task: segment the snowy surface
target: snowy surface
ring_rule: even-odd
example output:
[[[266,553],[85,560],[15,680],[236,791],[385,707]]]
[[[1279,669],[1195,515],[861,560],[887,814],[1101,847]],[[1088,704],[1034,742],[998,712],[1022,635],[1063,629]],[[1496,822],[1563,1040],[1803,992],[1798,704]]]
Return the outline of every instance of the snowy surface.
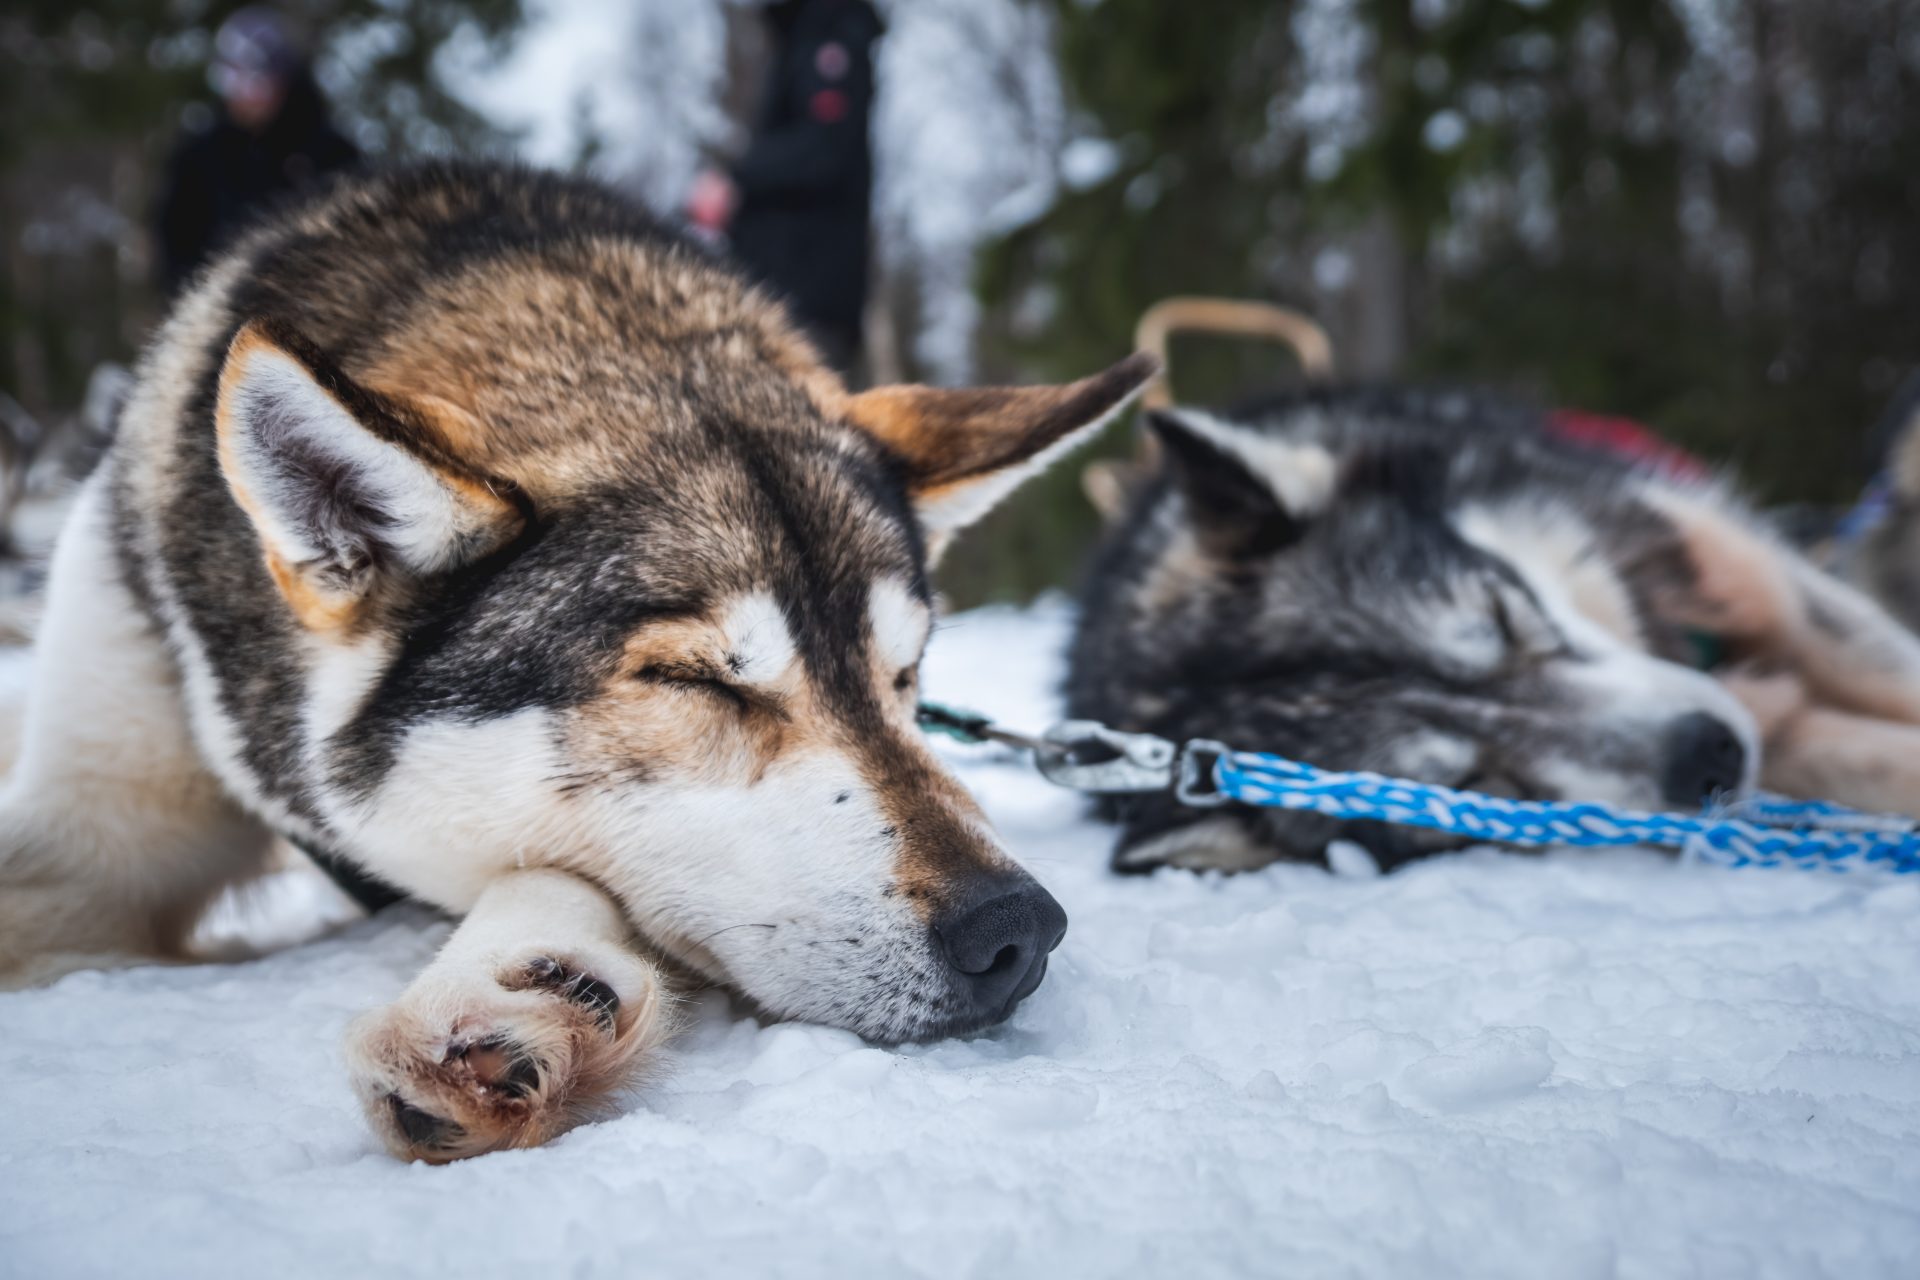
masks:
[[[1074,923],[1045,984],[1008,1025],[977,1039],[888,1052],[819,1026],[758,1024],[703,996],[662,1080],[616,1119],[576,1131],[549,1147],[439,1168],[400,1165],[376,1149],[347,1090],[338,1043],[350,1016],[397,993],[447,927],[402,911],[251,964],[74,975],[51,989],[0,998],[0,1273],[9,1276],[878,1275],[1913,1276],[1920,1249],[1920,881],[1864,882],[1675,866],[1641,853],[1532,858],[1486,853],[1435,860],[1383,878],[1290,866],[1234,878],[1105,875],[1106,832],[1078,817],[1075,801],[1003,763],[962,764],[1007,838],[1065,903]],[[1044,720],[1063,618],[1046,612],[967,614],[946,625],[929,660],[928,693],[1034,725]]]

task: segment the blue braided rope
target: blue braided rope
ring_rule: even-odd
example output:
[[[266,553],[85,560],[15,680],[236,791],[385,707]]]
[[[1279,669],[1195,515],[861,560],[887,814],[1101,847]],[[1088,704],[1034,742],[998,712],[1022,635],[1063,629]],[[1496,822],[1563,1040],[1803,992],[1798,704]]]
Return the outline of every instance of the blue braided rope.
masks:
[[[1485,841],[1518,845],[1611,846],[1649,845],[1675,848],[1701,860],[1731,867],[1789,866],[1807,870],[1920,872],[1920,833],[1910,819],[1863,813],[1831,804],[1761,796],[1697,816],[1622,811],[1591,803],[1512,800],[1361,772],[1335,772],[1264,753],[1225,751],[1216,758],[1211,775],[1219,797],[1245,804],[1312,812],[1343,820],[1371,820],[1422,827]]]

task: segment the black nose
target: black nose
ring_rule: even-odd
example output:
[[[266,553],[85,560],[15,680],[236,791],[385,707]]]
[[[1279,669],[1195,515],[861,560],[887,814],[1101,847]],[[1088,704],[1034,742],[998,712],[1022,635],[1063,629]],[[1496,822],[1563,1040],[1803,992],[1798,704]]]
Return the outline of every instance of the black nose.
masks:
[[[1005,1019],[1019,1002],[1036,989],[1045,974],[1047,958],[1064,936],[1068,919],[1057,901],[1034,881],[1024,877],[996,880],[969,895],[965,902],[937,916],[933,924],[937,945],[950,965],[956,990],[972,1007],[974,1026],[984,1026]]]
[[[1745,778],[1746,751],[1737,735],[1726,723],[1710,715],[1696,712],[1680,717],[1671,724],[1665,736],[1662,784],[1667,801],[1675,806],[1694,807],[1720,793],[1736,791]]]

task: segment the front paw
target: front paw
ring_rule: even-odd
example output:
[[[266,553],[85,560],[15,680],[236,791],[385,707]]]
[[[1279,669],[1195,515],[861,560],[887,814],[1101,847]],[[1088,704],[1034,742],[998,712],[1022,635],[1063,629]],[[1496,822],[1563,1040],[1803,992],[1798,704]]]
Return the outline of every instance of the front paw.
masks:
[[[347,1053],[354,1084],[376,1133],[401,1158],[441,1163],[504,1148],[539,1145],[605,1108],[633,1081],[647,1050],[664,1037],[666,999],[652,970],[623,954],[589,959],[542,952],[428,987],[410,989],[397,1003],[359,1019],[349,1031]]]

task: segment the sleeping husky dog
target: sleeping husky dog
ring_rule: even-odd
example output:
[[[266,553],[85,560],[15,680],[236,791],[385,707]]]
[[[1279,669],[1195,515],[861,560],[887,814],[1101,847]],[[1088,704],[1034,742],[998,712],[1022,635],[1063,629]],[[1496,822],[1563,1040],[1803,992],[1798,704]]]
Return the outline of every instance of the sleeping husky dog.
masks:
[[[352,1030],[349,1066],[375,1126],[396,1153],[438,1160],[547,1139],[630,1076],[668,1024],[661,961],[730,986],[768,1015],[830,1022],[883,1042],[940,1037],[994,1024],[1035,988],[1066,923],[1059,906],[1011,858],[915,729],[916,672],[930,628],[929,559],[950,535],[1131,398],[1155,370],[1144,356],[1067,387],[943,391],[905,385],[849,395],[772,302],[605,190],[518,171],[442,166],[351,182],[255,232],[203,274],[150,346],[108,457],[83,490],[56,553],[19,760],[0,799],[0,972],[24,982],[113,956],[170,956],[211,896],[257,871],[272,834],[464,918],[438,958],[396,1002]]]
[[[1182,741],[1200,736],[1342,770],[1368,770],[1514,797],[1595,801],[1639,809],[1686,808],[1754,786],[1920,816],[1920,642],[1862,595],[1813,569],[1720,488],[1682,485],[1552,439],[1530,413],[1457,394],[1315,389],[1250,404],[1223,415],[1177,409],[1149,415],[1162,464],[1096,559],[1071,660],[1070,714]],[[1267,809],[1197,809],[1160,797],[1104,802],[1124,826],[1113,859],[1125,871],[1166,864],[1233,869],[1320,855],[1336,837],[1361,842],[1384,867],[1450,844],[1448,836]]]

